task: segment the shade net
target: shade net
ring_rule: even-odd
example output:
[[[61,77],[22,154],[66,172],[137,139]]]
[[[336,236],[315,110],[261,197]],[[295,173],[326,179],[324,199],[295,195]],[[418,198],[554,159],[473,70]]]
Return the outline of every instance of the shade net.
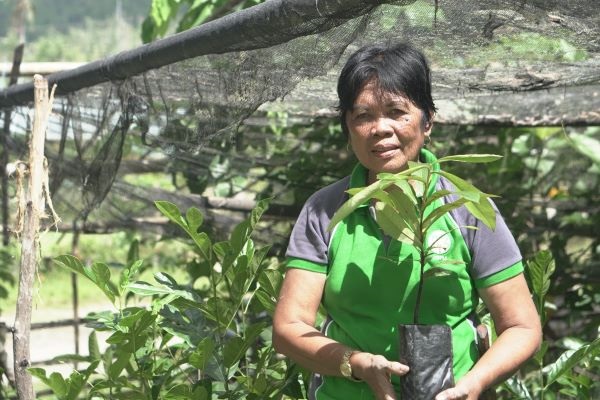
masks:
[[[543,125],[598,125],[600,121],[600,17],[595,0],[555,1],[395,1],[383,3],[372,1],[297,0],[293,1],[270,1],[143,47],[92,63],[76,70],[49,76],[49,82],[59,85],[48,132],[46,154],[49,159],[51,192],[59,215],[107,230],[114,226],[150,229],[154,224],[152,200],[170,200],[185,208],[192,205],[201,208],[215,231],[225,230],[245,214],[257,198],[274,196],[269,216],[269,240],[285,236],[289,220],[309,193],[347,173],[352,163],[339,130],[328,123],[335,117],[337,75],[349,54],[365,44],[407,40],[423,50],[431,61],[437,124],[534,126]],[[25,157],[31,95],[26,84],[0,92],[0,105],[10,117],[5,125],[6,148],[13,159]],[[170,185],[142,184],[131,176],[144,172],[173,175]]]

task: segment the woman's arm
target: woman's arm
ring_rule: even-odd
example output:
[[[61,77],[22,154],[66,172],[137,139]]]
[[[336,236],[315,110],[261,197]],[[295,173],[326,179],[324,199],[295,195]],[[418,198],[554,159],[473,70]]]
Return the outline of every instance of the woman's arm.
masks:
[[[459,380],[454,388],[446,390],[437,396],[435,400],[476,399],[484,389],[506,378],[516,371],[520,365],[532,356],[540,346],[542,333],[540,321],[525,280],[522,273],[512,278],[479,291],[481,297],[491,314],[498,337],[489,349],[468,373]]]
[[[301,365],[313,372],[326,375],[341,376],[340,365],[344,353],[348,347],[325,336],[314,327],[316,316],[323,292],[326,276],[323,274],[292,268],[287,271],[281,290],[273,321],[273,345],[277,351],[288,356]],[[391,400],[395,399],[394,391],[389,379],[390,374],[402,375],[409,371],[407,367],[397,362],[388,361],[385,357],[364,352],[358,352],[351,355],[350,362],[354,376],[363,380],[369,384],[377,399],[386,400]]]

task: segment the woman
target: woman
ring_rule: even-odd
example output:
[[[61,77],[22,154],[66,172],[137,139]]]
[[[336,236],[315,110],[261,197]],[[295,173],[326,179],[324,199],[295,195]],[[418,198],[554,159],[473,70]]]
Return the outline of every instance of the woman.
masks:
[[[397,399],[399,377],[409,372],[409,367],[398,362],[398,324],[411,323],[415,300],[415,284],[412,263],[403,256],[410,246],[387,238],[382,235],[367,206],[359,208],[330,232],[326,229],[334,213],[347,199],[346,189],[372,184],[379,172],[398,172],[407,168],[408,161],[435,161],[435,157],[423,147],[431,132],[435,108],[431,95],[430,72],[425,57],[410,45],[401,44],[393,46],[366,46],[352,55],[342,70],[338,84],[339,108],[342,127],[359,162],[350,176],[318,191],[306,202],[292,233],[288,250],[288,267],[274,317],[273,343],[278,351],[288,356],[314,373],[310,388],[310,399]],[[493,232],[481,225],[478,230],[461,230],[445,250],[461,254],[466,264],[463,274],[449,284],[424,292],[423,321],[427,324],[446,324],[452,327],[454,387],[437,395],[436,399],[477,399],[484,389],[513,373],[540,345],[541,327],[524,278],[520,253],[502,218],[497,216],[497,227]],[[482,298],[493,318],[498,338],[487,352],[478,360],[472,317],[478,297]],[[475,220],[463,207],[448,216],[447,223],[462,226],[477,224]],[[320,332],[314,326],[318,308],[322,304],[328,316]],[[448,187],[448,182],[439,178],[436,188]]]

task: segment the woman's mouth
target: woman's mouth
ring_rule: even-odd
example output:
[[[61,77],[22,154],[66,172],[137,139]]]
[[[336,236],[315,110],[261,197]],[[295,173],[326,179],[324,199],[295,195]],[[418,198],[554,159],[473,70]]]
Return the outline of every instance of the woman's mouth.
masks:
[[[372,152],[375,156],[383,158],[388,158],[393,156],[400,150],[399,146],[395,145],[384,145],[382,146],[377,146],[373,148]]]

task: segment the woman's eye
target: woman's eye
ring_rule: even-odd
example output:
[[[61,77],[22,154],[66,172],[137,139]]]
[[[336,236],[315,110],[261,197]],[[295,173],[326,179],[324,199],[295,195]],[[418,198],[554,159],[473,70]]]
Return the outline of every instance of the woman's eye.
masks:
[[[403,109],[394,108],[396,109],[390,109],[390,115],[394,117],[399,117],[405,114]]]

